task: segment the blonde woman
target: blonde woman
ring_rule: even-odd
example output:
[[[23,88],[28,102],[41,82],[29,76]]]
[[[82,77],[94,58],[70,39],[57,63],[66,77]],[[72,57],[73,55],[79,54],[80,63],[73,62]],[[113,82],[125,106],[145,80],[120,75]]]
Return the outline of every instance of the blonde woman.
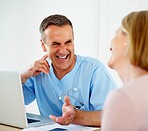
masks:
[[[132,12],[123,18],[120,28],[116,32],[116,34],[111,43],[110,49],[112,53],[112,55],[108,63],[109,67],[116,70],[121,78],[124,84],[122,88],[113,92],[109,95],[105,104],[102,119],[102,131],[148,131],[148,10],[144,11]]]

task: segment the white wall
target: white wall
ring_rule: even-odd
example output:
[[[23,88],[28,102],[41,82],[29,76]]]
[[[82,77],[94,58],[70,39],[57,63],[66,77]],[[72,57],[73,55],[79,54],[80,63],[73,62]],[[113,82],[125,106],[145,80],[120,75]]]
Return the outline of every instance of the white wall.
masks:
[[[110,53],[109,49],[110,43],[112,39],[115,34],[115,32],[120,25],[122,18],[126,15],[132,11],[145,10],[143,9],[148,10],[148,1],[146,0],[101,0],[100,5],[100,16],[99,41],[99,59],[105,63],[107,62],[110,55]]]

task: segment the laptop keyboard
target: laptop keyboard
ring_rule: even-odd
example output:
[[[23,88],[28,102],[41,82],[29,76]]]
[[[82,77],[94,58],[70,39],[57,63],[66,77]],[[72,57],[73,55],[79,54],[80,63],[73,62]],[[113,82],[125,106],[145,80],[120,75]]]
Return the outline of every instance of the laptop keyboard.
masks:
[[[27,118],[28,123],[40,122],[40,120],[35,119]]]

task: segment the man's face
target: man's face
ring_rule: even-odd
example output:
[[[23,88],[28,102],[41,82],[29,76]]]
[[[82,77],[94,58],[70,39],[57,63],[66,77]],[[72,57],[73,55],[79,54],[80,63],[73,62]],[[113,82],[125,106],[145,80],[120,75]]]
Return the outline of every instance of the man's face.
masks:
[[[50,58],[55,69],[60,70],[68,70],[74,66],[75,62],[74,47],[74,43],[73,32],[70,26],[68,25],[62,26],[62,27],[51,25],[44,31],[45,39],[44,43],[42,43],[43,50],[46,51],[49,57]]]

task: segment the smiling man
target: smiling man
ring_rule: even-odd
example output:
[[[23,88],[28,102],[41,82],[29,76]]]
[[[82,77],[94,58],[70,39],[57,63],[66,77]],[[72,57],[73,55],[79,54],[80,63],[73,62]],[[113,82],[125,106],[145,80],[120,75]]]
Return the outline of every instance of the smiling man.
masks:
[[[108,93],[116,87],[115,83],[103,64],[99,61],[93,58],[89,57],[83,57],[74,53],[74,38],[73,27],[71,21],[65,16],[56,14],[49,16],[42,21],[40,26],[41,40],[42,47],[43,51],[48,53],[34,63],[33,66],[21,74],[21,79],[22,79],[24,95],[26,105],[30,104],[36,98],[41,115],[50,116],[51,119],[60,124],[66,125],[71,124],[75,124],[93,126],[100,126],[100,119],[102,108]]]

